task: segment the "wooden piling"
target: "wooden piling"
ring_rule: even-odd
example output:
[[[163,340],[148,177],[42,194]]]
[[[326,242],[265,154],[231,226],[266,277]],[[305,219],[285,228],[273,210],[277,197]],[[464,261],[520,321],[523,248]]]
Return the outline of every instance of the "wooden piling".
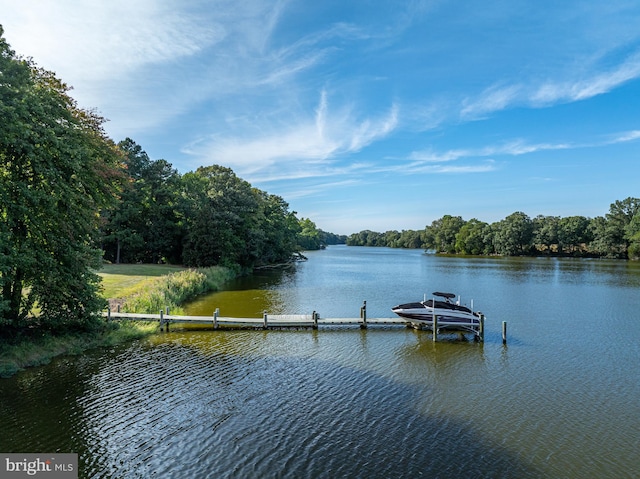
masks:
[[[485,327],[485,318],[484,314],[480,314],[479,333],[479,340],[484,343]]]
[[[313,324],[313,329],[317,330],[318,328],[318,313],[315,311],[314,310],[312,314]]]
[[[362,321],[360,325],[361,330],[362,329],[366,329],[367,328],[367,324],[366,305],[366,300],[365,300],[362,307],[361,308],[360,313],[360,317]]]
[[[214,316],[213,325],[214,329],[218,329],[218,322],[219,308],[215,308],[217,309],[214,311],[213,318]]]
[[[435,314],[433,315],[433,319],[432,334],[433,332],[432,338],[435,343],[437,341],[438,329],[438,324],[437,315]]]
[[[432,298],[432,336],[433,342],[437,342],[437,333],[438,329],[437,322],[437,316],[435,310],[436,302],[435,298]]]
[[[503,345],[506,345],[507,341],[507,323],[508,322],[504,321],[502,323],[502,341]]]
[[[164,311],[162,308],[160,311],[160,331],[163,331],[164,325]],[[168,332],[168,327],[167,330]]]
[[[268,329],[268,324],[267,313],[266,309],[263,313],[263,329]]]

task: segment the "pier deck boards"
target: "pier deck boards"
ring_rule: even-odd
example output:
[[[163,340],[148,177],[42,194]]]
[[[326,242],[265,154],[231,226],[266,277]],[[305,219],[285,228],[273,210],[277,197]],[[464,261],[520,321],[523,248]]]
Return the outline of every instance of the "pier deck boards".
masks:
[[[140,321],[156,321],[171,324],[215,324],[219,327],[246,327],[265,328],[265,317],[257,318],[242,318],[219,316],[193,316],[158,314],[126,313],[116,312],[104,312],[103,316],[112,320],[121,319]],[[276,315],[266,314],[266,328],[306,327],[311,328],[317,326],[360,325],[365,324],[362,318],[318,318],[315,322],[313,315]],[[406,321],[401,318],[366,318],[366,325],[407,325]]]
[[[162,311],[158,314],[125,313],[108,311],[104,312],[103,316],[111,320],[158,321],[161,330],[165,329],[168,331],[171,324],[198,324],[209,325],[214,329],[269,329],[308,328],[317,329],[321,326],[358,326],[363,329],[374,325],[394,325],[426,329],[432,332],[435,341],[439,333],[450,332],[456,332],[462,334],[471,333],[480,341],[484,341],[484,316],[479,323],[468,323],[437,321],[436,325],[418,325],[399,317],[377,318],[366,318],[366,306],[362,308],[360,318],[351,317],[333,318],[320,318],[316,312],[310,315],[272,315],[265,312],[261,318],[241,318],[220,316],[217,309],[212,316],[198,316],[170,315]]]

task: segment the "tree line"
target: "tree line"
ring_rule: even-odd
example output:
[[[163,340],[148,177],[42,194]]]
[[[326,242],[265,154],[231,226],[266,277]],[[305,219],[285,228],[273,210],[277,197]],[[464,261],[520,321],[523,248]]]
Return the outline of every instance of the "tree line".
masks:
[[[151,263],[164,262],[199,267],[218,265],[250,268],[289,261],[295,252],[318,249],[341,240],[338,236],[322,231],[308,218],[299,219],[282,198],[253,187],[246,181],[240,178],[229,168],[217,165],[202,167],[182,175],[165,160],[151,160],[145,151],[128,137],[117,145],[125,155],[119,171],[125,181],[113,206],[101,212],[101,233],[104,258],[108,261],[118,263]]]
[[[282,198],[253,187],[224,166],[204,166],[182,175],[165,160],[151,160],[141,147],[129,138],[117,144],[103,130],[105,120],[93,111],[80,108],[69,94],[70,88],[52,73],[37,66],[33,61],[16,55],[4,38],[4,30],[0,28],[0,337],[12,338],[29,333],[95,329],[100,323],[96,314],[106,304],[99,294],[100,279],[96,272],[105,260],[116,262],[173,262],[189,266],[236,265],[248,269],[258,266],[286,261],[301,250],[316,249],[345,239],[320,230],[309,218],[298,219]]]
[[[515,212],[502,220],[490,224],[477,219],[465,220],[460,216],[445,215],[426,226],[424,230],[390,231],[383,233],[366,230],[350,235],[347,239],[347,246],[381,246],[405,248],[421,248],[447,254],[480,255],[503,255],[508,256],[533,255],[581,256],[632,259],[638,259],[640,255],[640,199],[630,197],[612,203],[607,215],[590,218],[579,216],[562,217],[539,215],[532,219],[523,212]]]

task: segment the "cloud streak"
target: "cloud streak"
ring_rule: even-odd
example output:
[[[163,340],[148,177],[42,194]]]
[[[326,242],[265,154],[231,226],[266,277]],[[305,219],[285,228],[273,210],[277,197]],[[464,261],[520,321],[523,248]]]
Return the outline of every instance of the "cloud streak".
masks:
[[[332,169],[337,158],[359,151],[376,141],[390,134],[398,125],[398,107],[392,104],[388,112],[377,117],[359,118],[350,108],[333,111],[329,108],[327,91],[322,91],[314,115],[298,119],[286,127],[268,131],[257,136],[220,138],[216,137],[194,144],[185,151],[195,157],[195,162],[217,163],[231,166],[241,174],[249,177],[260,176],[263,181],[271,181],[285,177],[294,177],[324,175],[319,170],[323,169],[334,174],[344,172],[344,168]]]
[[[586,100],[593,97],[604,94],[630,81],[640,78],[640,52],[634,52],[623,61],[614,67],[605,70],[594,67],[592,71],[579,77],[566,80],[550,80],[539,83],[524,84],[520,83],[505,86],[502,82],[489,87],[476,97],[466,97],[462,102],[459,115],[462,120],[469,121],[484,119],[489,115],[509,108],[521,106],[540,108],[552,106],[558,103],[567,103]]]

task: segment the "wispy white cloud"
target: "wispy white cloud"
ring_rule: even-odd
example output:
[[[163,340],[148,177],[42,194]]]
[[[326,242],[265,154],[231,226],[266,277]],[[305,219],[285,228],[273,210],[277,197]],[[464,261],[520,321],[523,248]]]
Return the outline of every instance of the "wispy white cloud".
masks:
[[[631,131],[624,132],[613,136],[609,143],[613,144],[620,143],[624,143],[640,139],[640,130],[633,130]]]
[[[414,152],[410,154],[409,158],[416,161],[431,163],[440,163],[454,161],[463,158],[474,158],[506,155],[509,156],[517,156],[541,151],[569,149],[575,146],[565,143],[542,143],[534,144],[518,139],[512,141],[500,144],[468,149],[453,149],[440,153],[436,152],[432,149],[428,149]]]
[[[336,167],[333,162],[341,155],[357,152],[379,139],[391,133],[398,123],[398,108],[393,104],[388,112],[377,117],[358,117],[350,108],[344,108],[333,111],[329,107],[326,91],[322,91],[315,113],[305,118],[296,118],[285,127],[264,130],[257,135],[243,137],[233,136],[225,138],[217,136],[192,145],[184,151],[196,157],[196,162],[217,163],[230,166],[243,175],[250,177],[260,177],[262,181],[274,180],[286,177],[295,177],[345,173],[345,167]],[[277,165],[277,171],[272,170]]]
[[[426,165],[413,165],[410,169],[411,172],[416,173],[439,174],[460,174],[483,173],[494,171],[497,168],[495,160],[485,160],[481,163],[472,165],[456,165],[448,164]]]
[[[607,71],[603,71],[592,74],[590,78],[571,81],[557,82],[548,82],[540,86],[530,97],[531,104],[535,106],[544,106],[558,102],[579,101],[603,94],[629,81],[640,77],[640,52],[636,52],[614,68]]]
[[[513,106],[518,100],[522,92],[522,88],[520,85],[502,86],[495,85],[488,88],[477,98],[471,99],[464,99],[460,115],[463,120],[474,120],[482,118],[486,115]]]
[[[96,0],[81,2],[43,2],[36,0],[24,0],[18,3],[2,0],[4,23],[12,46],[20,53],[34,57],[43,67],[54,70],[64,78],[70,78],[78,82],[99,80],[103,78],[117,79],[140,66],[168,61],[195,54],[210,45],[220,41],[226,36],[226,28],[220,23],[203,24],[195,15],[184,10],[174,10],[169,1],[139,0],[111,0],[107,2]]]
[[[459,115],[462,120],[474,120],[483,119],[492,114],[512,107],[523,106],[538,108],[551,106],[556,104],[580,101],[604,94],[632,80],[640,78],[640,52],[636,52],[625,58],[622,62],[611,68],[606,68],[596,65],[585,66],[586,71],[582,70],[566,74],[569,78],[558,80],[550,80],[540,83],[534,82],[505,85],[502,81],[489,87],[476,97],[466,97],[462,102]]]

